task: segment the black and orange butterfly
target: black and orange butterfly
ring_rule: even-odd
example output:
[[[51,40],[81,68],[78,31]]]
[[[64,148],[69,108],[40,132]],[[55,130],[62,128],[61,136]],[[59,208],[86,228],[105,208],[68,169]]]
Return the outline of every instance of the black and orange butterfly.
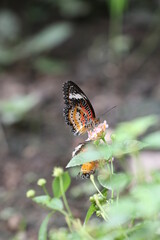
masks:
[[[71,131],[72,131],[74,135],[80,135],[85,133],[92,128],[93,128],[99,123],[99,119],[96,118],[94,110],[89,100],[85,94],[74,82],[70,81],[69,81],[63,84],[63,90],[64,101],[65,105],[63,113],[64,111],[65,122],[71,127]],[[94,173],[97,165],[95,162],[89,162],[91,163],[86,163],[82,165],[81,169],[82,175],[83,178],[87,178],[91,175],[90,174]],[[75,155],[76,155],[83,149],[86,144],[79,144],[75,149]]]
[[[96,118],[94,110],[89,100],[82,90],[73,82],[69,81],[63,84],[63,93],[65,106],[64,111],[65,121],[70,127],[71,125],[71,129],[75,136],[76,135],[80,135],[86,133],[89,129],[93,128],[99,123],[99,119]]]

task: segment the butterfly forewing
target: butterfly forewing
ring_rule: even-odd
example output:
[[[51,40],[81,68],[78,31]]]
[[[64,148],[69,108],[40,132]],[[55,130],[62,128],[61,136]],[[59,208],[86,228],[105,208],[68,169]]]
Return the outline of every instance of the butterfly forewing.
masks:
[[[64,113],[66,123],[71,126],[71,129],[75,136],[76,135],[80,135],[84,133],[92,127],[93,125],[97,120],[95,117],[95,113],[93,108],[89,100],[82,90],[74,83],[71,81],[67,81],[69,82],[64,83],[63,87],[64,101],[65,104]]]

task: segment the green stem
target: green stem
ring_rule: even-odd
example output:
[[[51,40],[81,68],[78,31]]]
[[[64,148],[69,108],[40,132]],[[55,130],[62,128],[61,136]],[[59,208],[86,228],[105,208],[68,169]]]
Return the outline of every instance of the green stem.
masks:
[[[65,219],[67,224],[70,231],[71,232],[72,232],[71,223],[71,221],[69,217],[68,213],[63,210],[58,210],[61,214],[65,216]]]
[[[113,165],[113,161],[111,157],[111,163],[110,167],[108,163],[107,162],[107,166],[111,175],[113,175],[114,171]],[[107,143],[104,136],[103,135],[101,139],[105,142],[104,143],[108,144]],[[111,194],[112,198],[113,200],[114,193],[113,189]]]
[[[95,199],[96,203],[99,208],[101,212],[101,214],[105,221],[107,221],[108,217],[107,217],[105,212],[103,208],[98,200],[99,199]],[[102,194],[95,183],[94,178],[93,174],[92,176],[91,174],[90,179],[96,189],[100,195],[104,198],[103,194]]]
[[[107,166],[110,176],[111,174],[111,169],[109,163],[107,161]]]
[[[111,199],[115,198],[114,197],[114,190],[112,188],[111,193]]]
[[[113,175],[114,171],[113,165],[113,161],[111,157],[111,165],[110,163],[111,168],[110,166],[111,171],[111,175]],[[112,189],[111,197],[113,200],[114,194],[114,190]]]
[[[68,213],[62,210],[57,210],[66,217],[68,216]]]
[[[112,176],[114,172],[113,163],[113,159],[111,157],[111,172]]]
[[[126,231],[121,227],[119,228],[126,240],[127,239],[128,240],[129,239],[127,233],[126,235]]]
[[[67,210],[70,217],[73,218],[72,214],[67,201],[64,191],[62,178],[60,175],[60,187],[61,191],[64,204]]]
[[[103,142],[107,144],[106,139],[105,141],[105,136],[103,136],[100,138],[104,141]]]
[[[94,178],[93,174],[92,176],[91,174],[90,179],[91,181],[98,192],[102,197],[104,197],[102,193],[100,191],[95,183]]]
[[[118,206],[119,198],[119,190],[117,193],[117,197],[116,202]]]
[[[99,199],[95,199],[96,203],[99,208],[101,212],[101,214],[105,221],[109,220],[108,219],[108,216],[107,216],[105,211],[98,200]]]
[[[68,213],[65,218],[67,224],[70,231],[70,232],[74,232],[72,230],[71,224],[71,220],[69,216],[68,217]]]
[[[50,198],[51,198],[44,184],[42,187],[42,188],[45,194]]]
[[[133,154],[133,158],[135,159],[137,171],[136,176],[137,174],[137,179],[138,183],[140,183],[144,182],[145,176],[144,168],[143,167],[139,157],[139,152],[137,152]]]

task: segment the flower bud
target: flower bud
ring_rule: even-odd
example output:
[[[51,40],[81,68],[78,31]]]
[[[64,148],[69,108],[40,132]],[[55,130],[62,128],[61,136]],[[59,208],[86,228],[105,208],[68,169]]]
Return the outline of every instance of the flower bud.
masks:
[[[88,131],[88,140],[97,140],[102,138],[102,137],[104,138],[106,134],[105,132],[108,127],[108,125],[106,121],[103,121],[105,122],[99,124],[98,126],[93,129],[93,131],[89,130],[91,131]]]
[[[98,210],[97,209],[96,214],[98,217],[101,216],[101,212],[102,211]]]
[[[89,198],[90,202],[94,202],[94,197],[92,196]]]
[[[53,170],[53,172],[52,176],[56,177],[60,177],[63,173],[63,169],[59,167],[55,167]]]
[[[36,190],[31,189],[27,191],[26,196],[28,198],[33,198],[34,197],[36,192],[34,191]]]
[[[37,181],[37,185],[41,186],[41,187],[45,185],[46,183],[46,179],[42,178]]]
[[[105,198],[100,195],[98,197],[99,202],[101,203],[105,202]]]
[[[94,194],[93,196],[95,203],[98,199],[98,194]]]
[[[96,205],[94,206],[96,210],[99,210],[99,207]]]

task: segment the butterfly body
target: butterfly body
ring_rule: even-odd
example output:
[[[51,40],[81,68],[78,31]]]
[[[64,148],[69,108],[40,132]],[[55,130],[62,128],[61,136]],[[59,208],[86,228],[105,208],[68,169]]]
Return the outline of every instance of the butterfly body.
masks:
[[[63,87],[64,101],[65,105],[64,110],[65,121],[71,128],[72,132],[76,135],[80,135],[86,133],[89,129],[94,128],[97,123],[99,123],[99,120],[95,117],[95,113],[93,108],[89,100],[85,94],[76,84],[71,81],[67,81],[69,82],[64,83]]]
[[[94,174],[98,164],[97,161],[91,161],[93,162],[84,163],[81,168],[81,177],[82,179],[89,178],[91,174]]]

